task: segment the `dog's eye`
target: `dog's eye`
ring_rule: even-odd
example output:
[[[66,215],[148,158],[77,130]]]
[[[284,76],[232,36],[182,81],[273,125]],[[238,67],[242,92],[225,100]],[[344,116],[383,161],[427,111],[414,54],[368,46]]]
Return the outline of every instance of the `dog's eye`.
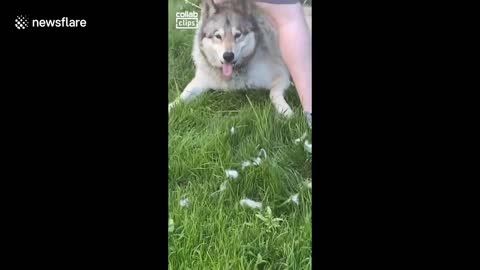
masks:
[[[235,39],[238,39],[241,35],[241,33],[236,33],[238,34],[235,34],[234,38],[235,36]]]
[[[220,35],[218,34],[214,36],[216,37],[216,38],[220,40],[222,39]]]

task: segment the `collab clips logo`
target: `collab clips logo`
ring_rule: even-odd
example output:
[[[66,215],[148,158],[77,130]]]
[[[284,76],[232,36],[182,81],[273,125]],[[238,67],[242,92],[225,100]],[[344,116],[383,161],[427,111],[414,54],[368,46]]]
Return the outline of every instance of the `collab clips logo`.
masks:
[[[176,28],[179,29],[197,29],[198,27],[198,13],[194,11],[185,11],[181,12],[176,12]]]
[[[68,17],[64,17],[60,19],[31,19],[31,25],[28,16],[21,15],[16,17],[15,22],[15,26],[18,30],[22,30],[27,28],[31,26],[32,28],[78,28],[78,27],[82,28],[86,27],[87,23],[85,19],[69,19]]]

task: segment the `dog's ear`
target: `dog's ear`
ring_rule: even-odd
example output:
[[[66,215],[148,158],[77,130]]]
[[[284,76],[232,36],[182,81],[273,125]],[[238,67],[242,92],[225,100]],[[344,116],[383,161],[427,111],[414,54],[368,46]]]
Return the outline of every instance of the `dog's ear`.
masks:
[[[205,17],[207,18],[213,15],[218,11],[218,7],[217,6],[214,2],[214,0],[203,0],[202,3],[202,11]]]

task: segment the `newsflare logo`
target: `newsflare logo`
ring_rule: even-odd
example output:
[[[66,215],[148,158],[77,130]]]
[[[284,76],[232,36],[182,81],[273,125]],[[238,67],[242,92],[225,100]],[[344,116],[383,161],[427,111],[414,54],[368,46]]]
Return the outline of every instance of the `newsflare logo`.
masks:
[[[85,28],[87,25],[87,21],[84,19],[71,19],[67,17],[63,17],[60,19],[32,19],[30,20],[28,16],[24,15],[20,15],[15,18],[15,27],[19,30],[23,30],[29,27],[34,28]]]
[[[27,16],[21,15],[19,17],[18,15],[16,19],[15,20],[15,27],[20,30],[21,29],[26,29],[28,26],[28,20]]]

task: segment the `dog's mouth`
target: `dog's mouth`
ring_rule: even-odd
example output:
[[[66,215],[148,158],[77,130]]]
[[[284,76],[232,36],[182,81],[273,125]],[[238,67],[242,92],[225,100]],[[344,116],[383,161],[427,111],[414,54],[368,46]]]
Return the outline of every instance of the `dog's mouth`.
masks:
[[[234,68],[236,63],[236,61],[235,61],[228,63],[222,62],[222,72],[225,77],[230,78],[232,77]]]

